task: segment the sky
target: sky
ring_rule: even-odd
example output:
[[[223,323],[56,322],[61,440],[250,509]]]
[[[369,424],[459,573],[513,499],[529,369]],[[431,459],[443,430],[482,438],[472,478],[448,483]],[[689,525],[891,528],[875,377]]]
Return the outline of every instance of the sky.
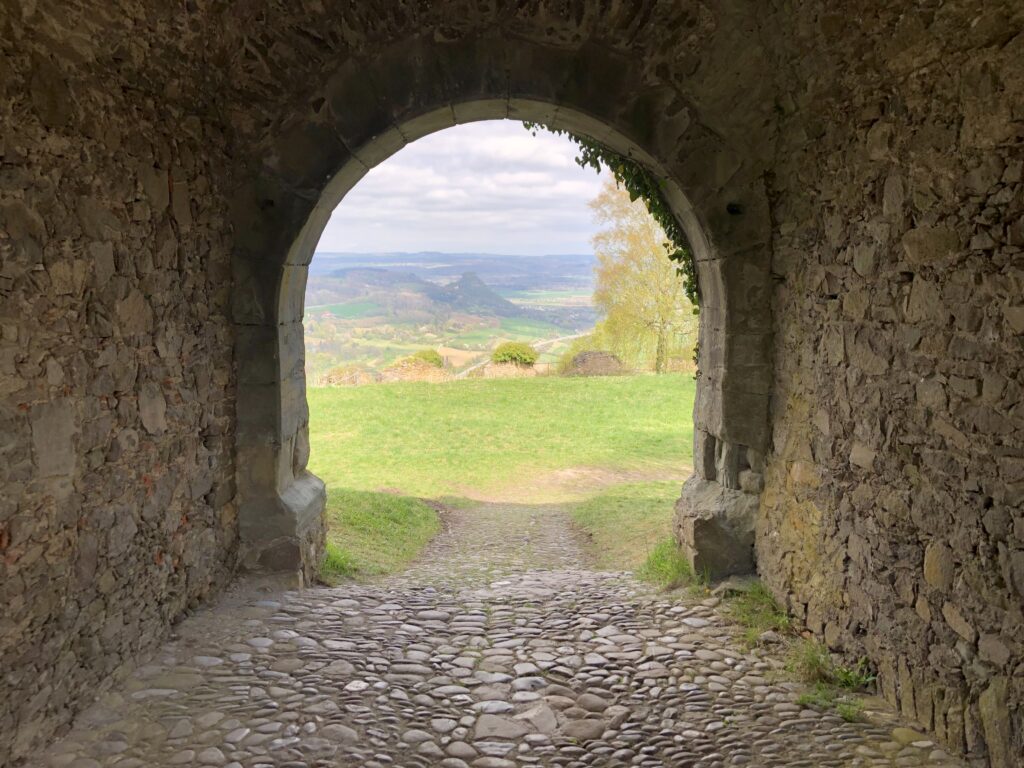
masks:
[[[457,126],[416,140],[370,171],[337,206],[318,244],[317,252],[350,252],[437,251],[534,255],[591,253],[590,239],[596,228],[587,204],[598,192],[601,177],[592,169],[584,169],[575,164],[576,148],[568,139],[539,130],[535,137],[518,121],[485,121]]]

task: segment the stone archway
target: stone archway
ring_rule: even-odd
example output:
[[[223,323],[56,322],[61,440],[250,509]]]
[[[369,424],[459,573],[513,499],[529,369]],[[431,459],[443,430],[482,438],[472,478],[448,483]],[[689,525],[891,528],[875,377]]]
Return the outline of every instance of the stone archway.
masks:
[[[282,119],[267,136],[260,162],[246,166],[233,206],[236,231],[234,320],[236,325],[238,483],[243,560],[250,567],[312,576],[322,547],[324,487],[306,468],[308,456],[302,318],[306,270],[330,213],[366,171],[417,138],[459,123],[500,118],[535,121],[589,136],[640,162],[659,177],[696,254],[702,300],[694,478],[687,484],[686,507],[697,511],[697,524],[681,525],[680,533],[701,569],[745,570],[753,567],[753,518],[767,444],[770,382],[770,223],[762,169],[702,124],[698,110],[668,86],[652,85],[631,59],[597,46],[568,50],[494,37],[453,44],[422,40],[376,53],[372,60],[348,62],[305,97],[303,110]],[[714,549],[740,528],[739,557],[733,541],[726,561]],[[702,538],[712,545],[707,553],[700,549]]]

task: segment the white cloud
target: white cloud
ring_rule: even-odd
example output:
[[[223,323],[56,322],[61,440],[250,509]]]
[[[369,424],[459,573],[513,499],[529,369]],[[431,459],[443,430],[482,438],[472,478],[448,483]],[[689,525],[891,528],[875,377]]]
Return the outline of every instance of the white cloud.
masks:
[[[480,252],[538,254],[589,252],[594,227],[587,203],[596,195],[601,181],[592,169],[582,169],[575,163],[576,147],[566,138],[542,132],[533,137],[518,121],[490,121],[459,126],[427,136],[406,147],[368,173],[338,205],[316,249],[323,252],[422,251]]]

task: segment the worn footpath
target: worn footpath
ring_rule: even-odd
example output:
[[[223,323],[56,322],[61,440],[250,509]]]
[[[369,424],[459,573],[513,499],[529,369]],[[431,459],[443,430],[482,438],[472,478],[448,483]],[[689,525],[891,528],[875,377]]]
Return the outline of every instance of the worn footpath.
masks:
[[[173,638],[117,690],[106,695],[78,718],[72,733],[38,757],[37,765],[58,768],[205,766],[306,768],[333,766],[441,766],[445,768],[516,768],[520,766],[951,766],[962,765],[880,707],[869,709],[867,722],[854,723],[797,704],[802,686],[784,681],[781,660],[762,650],[747,651],[735,639],[735,628],[717,612],[717,600],[657,594],[625,574],[589,571],[565,515],[550,507],[488,504],[447,515],[445,529],[413,569],[380,582],[275,594],[248,595],[242,586],[178,627]]]

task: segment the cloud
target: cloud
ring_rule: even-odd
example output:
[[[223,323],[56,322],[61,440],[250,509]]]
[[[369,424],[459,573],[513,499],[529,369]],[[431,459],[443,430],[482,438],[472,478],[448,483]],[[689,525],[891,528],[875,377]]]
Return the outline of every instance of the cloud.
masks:
[[[418,140],[370,171],[338,205],[316,249],[322,252],[423,251],[480,252],[540,254],[589,252],[594,226],[587,202],[597,194],[601,180],[593,170],[580,168],[575,162],[576,148],[568,139],[543,132],[531,136],[518,121],[489,121],[453,127]]]

